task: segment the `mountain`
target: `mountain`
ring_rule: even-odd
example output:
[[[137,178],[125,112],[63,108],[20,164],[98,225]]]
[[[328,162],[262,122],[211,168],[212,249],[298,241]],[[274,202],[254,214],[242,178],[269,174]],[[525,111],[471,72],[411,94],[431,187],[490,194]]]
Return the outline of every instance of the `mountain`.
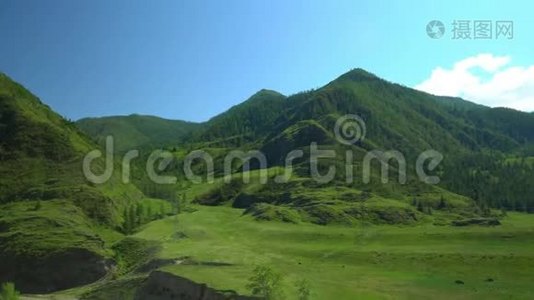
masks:
[[[135,114],[127,116],[115,116],[96,118],[87,118],[81,119],[75,123],[82,131],[96,140],[98,144],[104,145],[107,136],[113,136],[117,152],[124,152],[129,150],[142,148],[146,149],[164,146],[173,146],[186,143],[210,141],[212,143],[238,145],[252,141],[269,131],[274,120],[279,117],[279,112],[283,111],[285,96],[275,91],[265,89],[258,92],[242,103],[231,108],[226,112],[215,117],[204,123],[196,123],[177,120],[170,120],[152,116],[145,116]]]
[[[198,142],[209,141],[213,143],[232,145],[239,146],[257,139],[271,131],[275,121],[284,110],[286,97],[275,91],[264,89],[259,91],[242,103],[231,108],[227,111],[214,117],[202,125],[201,129],[194,133],[192,140]]]
[[[170,120],[152,116],[147,116],[134,114],[127,116],[116,116],[96,118],[85,118],[76,122],[76,125],[87,134],[95,139],[100,145],[104,145],[106,137],[110,135],[114,137],[115,147],[118,152],[124,152],[129,150],[167,145],[175,145],[183,142],[183,138],[192,132],[199,128],[199,124],[177,120]]]
[[[343,169],[342,153],[348,149],[355,152],[354,174],[361,174],[364,156],[372,150],[396,150],[403,154],[408,162],[408,170],[412,174],[407,185],[391,182],[385,185],[358,182],[343,184],[343,178],[338,178],[328,186],[342,185],[356,194],[366,191],[386,199],[400,199],[402,204],[424,202],[430,207],[437,207],[443,195],[462,209],[469,207],[474,212],[485,210],[489,207],[534,212],[534,202],[528,195],[533,192],[524,175],[534,173],[527,164],[514,157],[531,153],[534,145],[534,115],[510,109],[485,107],[460,98],[436,96],[390,82],[362,69],[353,69],[318,89],[302,92],[286,97],[274,91],[261,90],[242,103],[202,124],[183,139],[187,149],[204,149],[215,157],[215,175],[223,175],[224,153],[237,149],[259,149],[266,155],[270,166],[283,166],[288,153],[296,148],[308,153],[311,142],[337,151],[340,155],[331,162]],[[291,183],[286,188],[264,186],[254,190],[253,196],[245,192],[246,186],[235,187],[232,191],[218,187],[208,194],[199,196],[197,200],[202,203],[216,204],[229,195],[232,203],[239,207],[249,208],[256,203],[277,203],[302,212],[303,199],[314,201],[323,197],[316,193],[309,193],[314,183]],[[437,171],[442,179],[439,186],[420,185],[415,176],[415,162],[420,154],[431,149],[443,154],[443,162]],[[366,137],[349,147],[340,144],[334,133],[336,121],[347,114],[357,114],[366,125]],[[303,180],[310,180],[309,159],[296,160],[295,171]],[[491,171],[495,176],[480,176]],[[178,159],[183,159],[183,153],[176,153]],[[252,169],[260,167],[252,162]],[[181,172],[178,167],[172,174]],[[314,189],[325,189],[317,185]],[[377,179],[378,169],[373,176]],[[220,196],[221,188],[225,196]],[[307,211],[304,217],[310,218]]]
[[[534,115],[510,109],[485,107],[459,98],[439,97],[392,83],[362,69],[353,69],[318,89],[285,96],[275,91],[261,90],[242,103],[204,123],[198,124],[139,115],[86,119],[73,123],[62,118],[23,87],[4,75],[0,74],[0,282],[13,281],[23,292],[44,293],[87,284],[106,276],[131,271],[158,250],[152,243],[123,235],[133,233],[134,223],[141,224],[141,219],[152,220],[152,214],[143,214],[145,203],[162,218],[167,214],[170,203],[146,199],[145,195],[169,199],[175,213],[188,200],[205,205],[226,205],[238,208],[258,220],[274,220],[292,223],[308,222],[322,225],[335,224],[350,226],[361,224],[495,224],[507,209],[534,213],[534,186],[531,181],[534,176]],[[120,152],[139,147],[147,150],[163,147],[171,150],[176,162],[167,165],[162,175],[176,175],[178,182],[174,185],[158,185],[148,180],[144,170],[148,151],[132,162],[133,184],[124,184],[116,171],[105,184],[93,184],[86,179],[81,167],[85,154],[100,149],[106,135],[116,136],[115,144]],[[211,183],[196,184],[186,179],[181,163],[187,154],[185,150],[205,150],[213,159],[215,180]],[[443,154],[443,162],[430,174],[441,178],[439,184],[427,184],[419,179],[415,163],[420,154],[429,149]],[[243,170],[246,161],[229,164],[231,174],[225,174],[225,157],[234,150],[260,150],[267,158],[267,182],[263,182],[261,164],[251,159],[250,170]],[[406,158],[406,181],[398,180],[395,174],[403,168],[400,162],[389,159],[384,152],[366,169],[365,156],[376,151],[396,150]],[[335,156],[319,160],[315,170],[323,175],[333,168],[338,171],[324,183],[313,174],[312,144],[323,150],[333,151]],[[292,176],[280,182],[289,153],[300,149],[303,155],[292,160]],[[335,125],[347,115],[357,115],[354,131]],[[208,170],[200,159],[191,164],[196,175]],[[102,172],[106,165],[99,158],[90,169],[97,173]],[[344,144],[344,134],[359,133],[359,140]],[[381,182],[382,166],[390,167],[389,181]]]
[[[361,69],[354,69],[320,88],[273,100],[270,117],[258,122],[258,116],[264,115],[264,105],[252,105],[249,100],[213,118],[211,122],[217,124],[199,130],[195,146],[203,147],[209,152],[211,147],[225,147],[229,151],[238,147],[244,149],[260,149],[266,156],[271,166],[283,166],[288,153],[296,148],[309,154],[309,145],[314,142],[324,147],[337,150],[338,158],[331,162],[340,169],[344,168],[341,158],[347,148],[355,151],[354,174],[362,174],[362,161],[366,154],[374,150],[396,150],[403,154],[408,162],[408,170],[415,174],[415,161],[422,152],[432,149],[442,154],[445,160],[438,170],[442,181],[439,186],[420,185],[412,175],[407,186],[391,182],[385,185],[357,182],[348,185],[343,183],[343,178],[338,178],[327,186],[315,185],[310,181],[309,159],[296,160],[295,171],[302,180],[285,186],[266,186],[255,188],[252,194],[245,192],[249,187],[236,187],[232,192],[220,187],[198,198],[200,203],[217,204],[230,194],[234,206],[248,208],[258,203],[269,203],[301,212],[310,208],[310,203],[322,203],[320,209],[340,218],[348,218],[347,214],[341,215],[332,208],[324,208],[325,193],[312,192],[315,188],[322,191],[340,185],[348,188],[347,193],[360,194],[365,190],[385,199],[397,199],[404,203],[424,202],[434,209],[438,208],[441,197],[445,197],[463,208],[472,207],[474,211],[487,211],[488,207],[525,211],[534,211],[534,202],[529,195],[534,192],[527,181],[534,176],[534,172],[527,163],[513,158],[534,148],[534,115],[510,109],[485,107],[459,98],[439,97],[389,82]],[[336,121],[346,114],[357,114],[365,122],[366,136],[351,148],[339,144],[334,133]],[[215,161],[217,174],[222,174],[222,158],[219,154]],[[313,218],[308,210],[304,215],[305,219]],[[225,153],[219,149],[212,153]],[[224,142],[214,144],[212,140]],[[329,166],[325,162],[324,171]],[[459,195],[468,197],[463,200]]]
[[[140,200],[144,196],[135,186],[122,183],[116,173],[106,184],[99,185],[89,184],[82,171],[82,159],[89,152],[99,148],[72,123],[58,115],[27,90],[4,74],[0,74],[0,282],[13,281],[23,292],[44,293],[90,283],[106,275],[115,264],[110,249],[110,236],[121,235],[114,230],[121,227],[123,212],[129,204]],[[98,159],[91,168],[98,173],[104,169],[104,163]]]
[[[355,113],[363,118],[368,128],[367,144],[386,149],[400,146],[402,150],[419,151],[430,147],[437,150],[447,152],[470,151],[488,149],[511,151],[534,141],[534,118],[529,114],[509,109],[485,107],[459,98],[438,97],[386,81],[361,69],[355,69],[341,76],[320,89],[290,96],[284,102],[282,109],[277,107],[275,120],[269,122],[270,133],[277,134],[287,128],[303,120],[318,120],[325,128],[333,129],[333,119],[345,114]],[[214,118],[227,120],[226,126],[219,126],[219,138],[231,138],[236,130],[231,128],[232,120],[239,118],[233,112],[248,106],[246,102]],[[239,114],[240,122],[254,123],[253,119],[246,116],[255,116],[263,112],[259,110],[251,114]],[[252,127],[250,136],[261,136],[265,131],[258,130],[256,133]]]

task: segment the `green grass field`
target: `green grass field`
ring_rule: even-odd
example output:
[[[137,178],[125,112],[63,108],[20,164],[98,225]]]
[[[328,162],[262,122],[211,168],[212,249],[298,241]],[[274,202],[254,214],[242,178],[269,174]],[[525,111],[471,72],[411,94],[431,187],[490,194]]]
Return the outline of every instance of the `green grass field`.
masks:
[[[197,262],[204,262],[208,264],[175,264],[162,268],[221,290],[234,290],[240,293],[250,294],[245,287],[255,265],[267,265],[284,275],[284,292],[288,299],[295,299],[294,281],[307,278],[311,285],[313,299],[421,299],[430,297],[438,299],[532,299],[534,295],[534,231],[532,215],[510,213],[498,227],[460,227],[425,225],[410,226],[368,225],[349,227],[331,225],[323,226],[305,223],[295,224],[255,221],[241,210],[227,207],[194,206],[197,211],[148,223],[135,237],[162,242],[163,247],[159,255],[163,258],[177,258],[188,257]],[[227,263],[232,265],[220,266],[209,262]]]

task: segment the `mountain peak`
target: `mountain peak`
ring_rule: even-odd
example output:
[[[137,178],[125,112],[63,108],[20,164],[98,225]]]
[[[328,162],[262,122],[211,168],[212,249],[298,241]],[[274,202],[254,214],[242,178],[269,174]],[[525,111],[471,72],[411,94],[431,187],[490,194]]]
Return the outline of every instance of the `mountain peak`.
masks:
[[[275,100],[275,101],[286,98],[286,96],[276,91],[267,89],[261,89],[255,93],[242,103],[235,106],[233,107],[238,107],[242,105],[248,105],[251,103],[255,103],[267,101],[271,101]]]
[[[365,70],[361,68],[355,68],[345,73],[336,79],[337,80],[343,80],[360,81],[379,80],[380,78],[376,76],[376,75]]]
[[[280,96],[285,97],[284,95],[274,90],[267,89],[263,88],[254,94],[248,99],[251,99],[260,96]]]

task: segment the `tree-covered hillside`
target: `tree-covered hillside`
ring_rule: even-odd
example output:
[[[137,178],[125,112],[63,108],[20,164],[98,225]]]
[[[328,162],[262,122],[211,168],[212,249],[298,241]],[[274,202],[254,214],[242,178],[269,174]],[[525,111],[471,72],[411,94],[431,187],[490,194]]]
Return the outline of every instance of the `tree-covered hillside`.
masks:
[[[115,230],[121,228],[123,221],[122,215],[127,206],[140,200],[144,196],[135,186],[123,184],[116,173],[106,184],[98,185],[89,184],[82,172],[82,158],[89,152],[99,148],[73,124],[55,113],[27,90],[4,75],[0,73],[0,282],[9,281],[15,282],[18,288],[26,292],[48,292],[89,283],[105,275],[114,264],[109,249],[109,238]],[[92,167],[97,174],[105,168],[103,161],[97,160]]]
[[[106,137],[112,135],[114,138],[116,150],[119,152],[143,148],[152,148],[181,143],[184,137],[197,129],[199,125],[195,123],[176,120],[169,120],[153,116],[146,116],[133,114],[128,116],[118,116],[95,118],[85,118],[76,122],[76,125],[83,131],[94,138],[100,145],[104,145]]]
[[[242,103],[231,108],[227,111],[214,117],[202,125],[201,129],[193,134],[191,141],[196,142],[210,142],[215,145],[242,146],[255,141],[272,132],[273,128],[276,124],[276,120],[283,114],[286,106],[286,97],[278,92],[264,89],[259,91]]]
[[[440,152],[445,158],[437,172],[441,178],[441,187],[475,200],[479,210],[488,207],[532,211],[534,202],[528,195],[533,192],[529,186],[534,186],[507,174],[511,169],[522,178],[532,178],[533,171],[529,165],[513,157],[534,155],[534,115],[510,109],[485,107],[459,98],[435,96],[386,81],[362,69],[354,69],[344,74],[319,89],[302,92],[286,97],[274,91],[261,90],[244,102],[202,124],[176,142],[166,145],[169,150],[178,144],[182,146],[176,155],[183,158],[183,150],[205,149],[215,154],[216,174],[222,174],[223,154],[235,149],[259,149],[266,155],[271,166],[284,165],[286,154],[295,149],[307,150],[312,142],[337,149],[340,154],[347,149],[355,150],[354,173],[359,174],[362,170],[361,160],[370,150],[396,150],[403,154],[408,162],[408,169],[414,173],[414,162],[421,153],[430,149]],[[343,147],[337,141],[333,131],[337,119],[348,114],[356,114],[364,120],[367,135],[350,148]],[[391,187],[356,182],[354,187],[363,190],[369,190],[384,196]],[[295,170],[300,176],[309,177],[309,160],[299,160]],[[408,186],[398,185],[396,194],[406,197],[415,197]],[[119,130],[109,127],[102,130],[128,137],[136,132]],[[492,165],[476,163],[489,160],[496,162]],[[343,168],[342,161],[337,159],[338,168]],[[482,176],[491,171],[492,177]],[[173,168],[180,173],[177,163]],[[163,127],[155,131],[168,130]]]
[[[347,114],[357,114],[364,120],[366,128],[365,139],[356,143],[353,148],[356,152],[355,174],[361,173],[361,162],[364,155],[373,150],[398,150],[405,156],[408,162],[408,168],[414,169],[413,163],[421,152],[432,149],[443,154],[444,160],[438,171],[442,180],[440,186],[451,191],[472,198],[482,210],[488,207],[525,211],[533,211],[534,201],[530,195],[534,192],[531,180],[534,176],[532,165],[516,157],[533,156],[534,134],[534,115],[506,108],[490,108],[457,98],[435,96],[386,81],[360,69],[355,69],[343,75],[319,89],[296,94],[274,103],[281,103],[270,110],[275,118],[257,119],[265,113],[265,106],[254,107],[247,101],[214,118],[198,132],[209,132],[214,129],[212,138],[196,139],[195,147],[213,147],[212,140],[234,140],[239,136],[242,149],[262,149],[271,164],[283,165],[287,153],[295,149],[306,149],[313,142],[331,147],[340,147],[334,136],[334,126],[337,119]],[[357,188],[377,192],[385,187],[357,183]],[[301,176],[309,175],[306,161],[301,161]],[[396,189],[406,196],[412,197],[402,185]],[[218,145],[235,149],[235,144]],[[239,124],[257,124],[251,127]],[[343,168],[342,163],[338,161],[339,168]]]
[[[286,97],[274,91],[262,90],[240,104],[204,123],[198,124],[137,115],[80,120],[75,125],[55,113],[27,90],[4,75],[0,78],[0,281],[14,281],[23,292],[46,292],[89,283],[115,270],[131,270],[134,263],[120,255],[136,256],[118,242],[126,234],[135,233],[135,228],[171,211],[177,213],[189,202],[207,205],[226,205],[241,209],[256,220],[271,220],[294,223],[334,224],[348,226],[363,224],[432,224],[436,225],[497,224],[507,210],[533,212],[534,176],[534,115],[504,108],[489,108],[457,98],[435,96],[391,83],[361,69],[354,69],[322,87]],[[140,157],[132,161],[131,184],[121,183],[119,168],[105,184],[89,183],[82,172],[82,160],[87,153],[100,147],[107,135],[114,135],[116,159],[126,150],[140,148]],[[205,150],[214,160],[214,183],[193,184],[183,171],[183,164],[191,150]],[[158,147],[170,151],[175,159],[159,174],[177,176],[176,184],[156,184],[146,175],[146,163],[151,152]],[[415,161],[422,152],[431,149],[443,154],[443,162],[431,174],[441,178],[438,185],[425,184],[416,174]],[[349,114],[360,116],[367,133],[351,145],[341,144],[335,130],[338,119]],[[231,176],[225,178],[224,160],[232,150],[260,150],[268,160],[267,171],[253,160],[249,171],[243,171],[244,161],[230,165]],[[368,181],[364,180],[365,157],[374,150],[386,151],[394,150],[405,155],[407,176],[405,182],[397,179],[401,164],[384,156],[372,163]],[[315,168],[325,175],[332,166],[337,170],[331,180],[319,183],[312,175],[311,146],[314,142],[319,149],[334,151],[337,156],[320,160]],[[294,150],[301,150],[303,155],[293,161],[292,176],[283,181],[287,154]],[[205,178],[207,169],[201,159],[192,163],[192,170]],[[126,239],[124,243],[134,243],[144,255],[152,251],[141,242]],[[388,182],[381,182],[381,168],[384,164],[390,167]],[[104,160],[98,158],[92,167],[96,174],[104,170]],[[55,276],[49,275],[56,266],[62,266]],[[144,194],[169,201],[145,199]],[[351,151],[352,158],[347,163],[346,152]],[[268,181],[261,182],[264,170]],[[347,181],[347,173],[355,175]]]

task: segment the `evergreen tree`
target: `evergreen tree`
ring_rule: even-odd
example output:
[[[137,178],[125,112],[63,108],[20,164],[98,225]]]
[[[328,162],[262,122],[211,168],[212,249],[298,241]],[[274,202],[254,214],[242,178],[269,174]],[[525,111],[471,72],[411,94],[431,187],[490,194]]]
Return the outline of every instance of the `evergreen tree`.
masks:
[[[132,230],[130,217],[128,208],[127,210],[126,208],[123,213],[123,230],[125,234],[130,234]]]
[[[137,204],[136,207],[136,211],[135,211],[137,223],[135,224],[138,226],[144,223],[143,205],[139,204]]]
[[[42,205],[40,200],[37,200],[36,205],[35,203],[34,210],[36,211],[41,209]]]
[[[423,213],[425,212],[425,208],[422,202],[419,201],[417,204],[417,209],[419,212],[423,212]]]
[[[15,289],[15,287],[14,283],[8,282],[2,284],[0,292],[0,300],[18,300],[19,298],[20,293]]]
[[[160,218],[163,218],[165,215],[165,207],[163,203],[161,203],[160,206],[160,214],[159,212]]]
[[[129,215],[130,227],[132,230],[133,233],[133,230],[137,225],[138,224],[136,214],[136,209],[135,205],[130,205],[129,208]]]
[[[438,205],[437,209],[440,210],[446,209],[447,208],[447,204],[443,196],[444,195],[441,195],[440,200],[438,204]]]
[[[150,204],[147,206],[146,213],[147,218],[149,221],[153,219],[153,215],[151,214],[153,214],[151,205]]]

